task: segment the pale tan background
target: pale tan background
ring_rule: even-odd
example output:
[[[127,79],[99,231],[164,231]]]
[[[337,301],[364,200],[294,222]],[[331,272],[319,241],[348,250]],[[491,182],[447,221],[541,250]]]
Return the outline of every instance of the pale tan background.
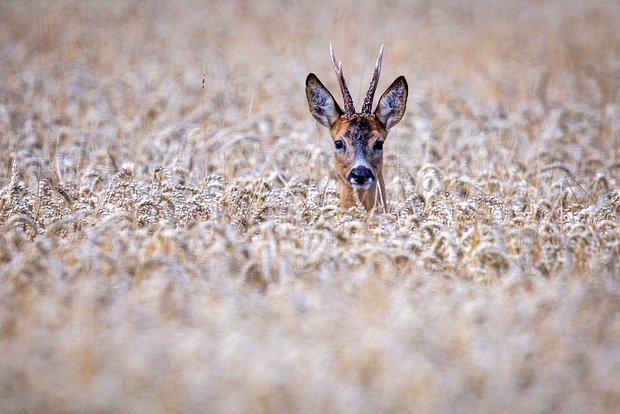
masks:
[[[0,16],[0,412],[617,412],[620,406],[619,189],[620,5],[616,1],[466,1],[234,2],[2,1]],[[365,93],[380,43],[386,47],[380,92],[398,75],[406,75],[411,89],[406,116],[389,136],[385,152],[390,214],[372,218],[358,210],[338,211],[329,136],[309,115],[303,90],[306,73],[315,72],[333,92],[337,90],[327,51],[332,41],[358,106]]]

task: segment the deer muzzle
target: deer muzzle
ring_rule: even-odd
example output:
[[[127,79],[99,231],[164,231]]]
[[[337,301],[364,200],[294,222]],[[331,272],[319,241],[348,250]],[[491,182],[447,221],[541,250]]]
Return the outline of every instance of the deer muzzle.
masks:
[[[352,169],[348,175],[347,179],[353,188],[362,189],[368,189],[375,179],[373,172],[368,168],[363,166],[359,166]]]

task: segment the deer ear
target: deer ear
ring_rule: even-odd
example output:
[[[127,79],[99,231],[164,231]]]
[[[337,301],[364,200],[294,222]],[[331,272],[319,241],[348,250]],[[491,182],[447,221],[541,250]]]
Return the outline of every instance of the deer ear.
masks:
[[[326,127],[330,128],[343,113],[343,112],[331,94],[320,81],[317,76],[311,73],[307,76],[306,83],[306,94],[310,111],[315,119],[322,125]]]
[[[383,123],[388,130],[397,124],[402,118],[405,112],[408,93],[408,86],[404,76],[400,76],[388,87],[381,97],[374,112],[376,117]]]

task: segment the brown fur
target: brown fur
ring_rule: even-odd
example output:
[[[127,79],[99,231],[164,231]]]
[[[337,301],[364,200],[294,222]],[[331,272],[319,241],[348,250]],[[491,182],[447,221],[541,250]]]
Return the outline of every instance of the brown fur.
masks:
[[[382,153],[375,155],[372,148],[376,141],[383,140],[387,137],[387,131],[374,115],[362,115],[358,114],[347,117],[342,117],[329,129],[333,140],[342,140],[345,144],[345,153],[336,152],[334,156],[335,166],[340,195],[340,207],[349,208],[356,204],[354,192],[356,192],[365,209],[370,211],[374,208],[384,209],[385,203],[385,189],[382,171],[383,163]],[[354,189],[350,184],[347,177],[351,169],[354,158],[353,149],[356,144],[365,146],[369,155],[368,160],[376,179],[368,189]]]

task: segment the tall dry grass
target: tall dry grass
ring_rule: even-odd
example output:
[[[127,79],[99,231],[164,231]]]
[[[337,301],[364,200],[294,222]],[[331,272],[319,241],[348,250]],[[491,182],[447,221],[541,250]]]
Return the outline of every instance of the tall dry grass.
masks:
[[[468,4],[453,1],[308,3],[265,1],[243,2],[3,1],[0,13],[0,412],[617,412],[620,406],[620,163],[620,6],[615,2],[477,0]],[[410,81],[409,111],[386,143],[386,172],[390,213],[372,217],[358,209],[339,211],[328,135],[312,121],[305,102],[302,82],[311,70],[336,91],[326,46],[333,41],[357,102],[364,94],[379,44],[387,45],[380,89],[401,73]]]

